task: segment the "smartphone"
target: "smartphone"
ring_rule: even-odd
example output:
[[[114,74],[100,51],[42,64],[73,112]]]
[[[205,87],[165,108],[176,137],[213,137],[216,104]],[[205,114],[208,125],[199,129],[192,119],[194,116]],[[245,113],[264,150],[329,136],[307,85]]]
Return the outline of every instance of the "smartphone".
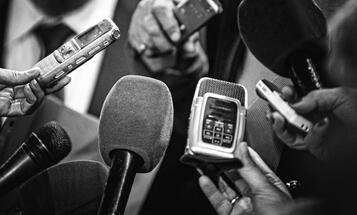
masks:
[[[238,144],[243,141],[245,129],[247,110],[247,91],[243,86],[238,84],[209,78],[201,78],[197,84],[192,104],[189,125],[187,146],[185,153],[195,156],[208,158],[207,161],[227,159],[236,159],[235,155],[235,151]]]
[[[270,81],[264,79],[259,81],[256,85],[256,89],[257,93],[261,98],[266,100],[271,106],[274,110],[279,112],[292,127],[305,134],[309,132],[313,125],[309,120],[300,115],[284,100],[281,97],[280,89]]]
[[[34,65],[34,67],[39,67],[41,70],[40,76],[36,79],[43,88],[52,85],[67,75],[78,67],[86,62],[98,53],[116,41],[120,36],[120,30],[111,19],[105,19],[66,42],[52,53]]]
[[[195,32],[203,26],[214,16],[223,12],[223,8],[218,0],[182,0],[176,7],[174,10],[174,13],[179,23],[182,36],[178,43],[184,41]]]

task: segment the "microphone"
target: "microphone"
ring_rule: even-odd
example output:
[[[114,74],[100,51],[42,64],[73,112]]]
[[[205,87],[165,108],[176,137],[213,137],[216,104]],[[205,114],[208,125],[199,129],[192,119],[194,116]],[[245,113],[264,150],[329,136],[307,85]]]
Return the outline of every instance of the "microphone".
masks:
[[[300,95],[304,95],[313,90],[323,87],[324,78],[322,73],[325,57],[327,52],[325,43],[325,39],[327,32],[327,25],[325,17],[313,0],[244,0],[239,7],[238,19],[240,31],[243,39],[245,43],[255,57],[269,69],[278,74],[290,78],[294,84],[297,91]]]
[[[32,132],[30,136],[20,147],[0,168],[0,195],[5,194],[21,184],[36,174],[49,167],[57,163],[70,153],[71,147],[71,142],[69,137],[65,130],[56,122],[49,122],[40,128]]]
[[[93,161],[71,161],[73,162],[64,163],[54,166],[40,173],[28,181],[20,187],[20,198],[22,214],[27,215],[32,215],[43,214],[52,215],[69,214],[73,215],[80,214],[96,214],[104,188],[108,173],[107,168],[101,163]]]
[[[111,166],[105,190],[101,202],[98,214],[123,214],[136,172],[143,173],[151,171],[159,162],[164,155],[170,139],[173,123],[173,107],[171,95],[167,86],[161,81],[146,77],[129,75],[122,78],[113,86],[106,98],[100,115],[99,132],[99,141],[101,153],[105,162]]]

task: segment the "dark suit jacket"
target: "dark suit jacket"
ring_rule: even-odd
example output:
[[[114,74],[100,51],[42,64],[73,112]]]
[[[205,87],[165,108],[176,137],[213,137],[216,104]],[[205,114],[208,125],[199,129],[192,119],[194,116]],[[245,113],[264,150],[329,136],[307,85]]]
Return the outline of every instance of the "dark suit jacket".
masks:
[[[58,101],[51,100],[46,100],[40,109],[41,113],[37,112],[30,116],[20,117],[14,120],[15,124],[11,124],[14,128],[10,131],[7,126],[0,130],[0,165],[17,149],[24,140],[35,128],[40,126],[45,122],[56,119],[67,129],[72,127],[72,131],[67,131],[72,139],[72,144],[75,145],[72,149],[72,153],[65,161],[82,159],[101,160],[98,149],[97,134],[98,119],[102,105],[107,94],[116,81],[123,76],[129,74],[129,65],[127,60],[126,49],[127,32],[132,14],[139,0],[129,1],[122,1],[118,0],[113,20],[118,26],[121,31],[121,36],[119,40],[108,48],[103,59],[100,73],[88,112],[96,117],[83,116],[62,106]],[[0,47],[3,47],[6,32],[6,25],[7,21],[9,4],[10,0],[0,0]],[[5,203],[2,199],[2,204],[0,204],[0,213],[14,207],[10,198],[16,201],[17,197],[15,194],[6,198],[9,202]],[[82,136],[80,147],[77,137],[80,132]],[[3,49],[0,49],[0,58],[3,59]],[[5,68],[2,59],[0,62],[0,68]],[[57,117],[68,117],[62,120]]]

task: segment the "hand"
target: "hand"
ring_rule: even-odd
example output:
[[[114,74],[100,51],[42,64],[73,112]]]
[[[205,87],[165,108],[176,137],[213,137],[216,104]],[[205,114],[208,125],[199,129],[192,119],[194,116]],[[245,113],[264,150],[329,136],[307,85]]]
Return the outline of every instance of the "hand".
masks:
[[[292,106],[298,113],[302,114],[317,113],[324,114],[326,117],[317,122],[305,137],[290,131],[286,128],[284,118],[279,113],[275,112],[270,115],[273,122],[273,129],[279,138],[289,146],[289,147],[297,149],[307,149],[318,158],[324,160],[333,158],[336,154],[338,149],[345,147],[341,147],[340,143],[348,144],[354,141],[357,136],[357,90],[350,88],[335,88],[331,89],[317,90],[310,93]]]
[[[168,0],[142,0],[138,5],[133,15],[129,29],[129,42],[134,49],[138,52],[142,60],[150,70],[152,73],[166,72],[177,75],[184,75],[193,73],[204,74],[208,73],[208,62],[207,57],[200,44],[198,33],[195,34],[188,38],[179,48],[173,45],[181,39],[181,34],[179,24],[174,15],[173,10],[178,1]],[[183,68],[178,68],[178,66],[183,64],[187,65]]]
[[[59,90],[69,83],[70,79],[69,77],[66,77],[50,88],[43,90],[38,83],[35,78],[40,75],[40,68],[34,68],[23,72],[11,70],[4,69],[0,69],[0,116],[18,116],[28,114],[32,112],[42,101],[46,93],[53,93]]]
[[[257,153],[251,149],[248,150],[247,143],[241,143],[238,148],[237,153],[244,166],[236,171],[241,176],[233,181],[236,186],[241,193],[242,196],[236,201],[232,203],[232,199],[239,194],[236,193],[224,183],[220,185],[224,191],[222,193],[207,176],[200,176],[199,183],[201,188],[206,196],[217,212],[219,214],[225,215],[229,214],[233,215],[246,214],[274,214],[286,204],[291,201],[291,197],[287,189],[283,183],[263,161]]]

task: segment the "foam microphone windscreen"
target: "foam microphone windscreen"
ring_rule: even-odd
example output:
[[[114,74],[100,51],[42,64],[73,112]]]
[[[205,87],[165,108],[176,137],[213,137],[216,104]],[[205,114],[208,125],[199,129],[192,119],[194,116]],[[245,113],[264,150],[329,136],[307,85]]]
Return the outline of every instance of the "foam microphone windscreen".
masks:
[[[32,178],[20,187],[20,197],[22,214],[26,215],[45,214],[49,215],[82,214],[96,214],[107,179],[108,171],[104,165],[98,162],[92,161],[75,161],[54,166]]]
[[[324,44],[320,40],[326,36],[327,28],[326,20],[321,11],[313,0],[243,0],[239,7],[238,20],[240,32],[245,43],[256,58],[272,71],[284,76],[288,76],[286,63],[289,56],[297,50],[302,49],[310,54],[318,57],[325,54]]]
[[[99,134],[99,141],[101,153],[105,161],[109,166],[111,163],[110,153],[114,150],[125,150],[133,152],[139,156],[143,161],[143,165],[139,168],[139,172],[149,172],[156,166],[163,156],[170,140],[173,123],[173,107],[171,95],[167,86],[162,82],[158,80],[146,77],[130,75],[122,78],[113,86],[106,98],[100,115]]]

